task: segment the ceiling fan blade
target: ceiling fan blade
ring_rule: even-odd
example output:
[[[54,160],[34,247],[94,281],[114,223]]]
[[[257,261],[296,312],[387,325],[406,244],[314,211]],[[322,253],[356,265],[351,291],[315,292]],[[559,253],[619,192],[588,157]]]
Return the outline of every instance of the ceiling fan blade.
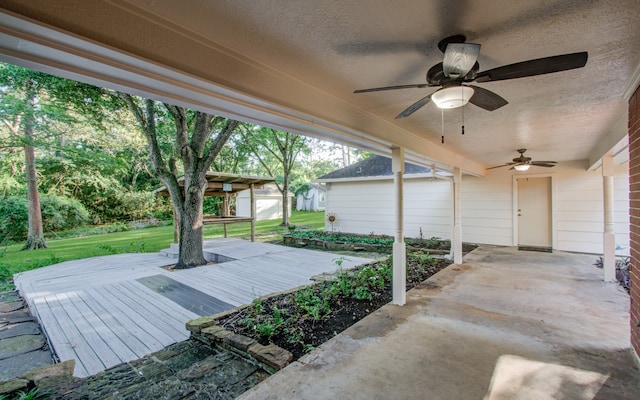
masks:
[[[493,111],[509,103],[506,100],[497,94],[493,92],[478,86],[470,85],[474,89],[474,93],[469,102],[479,107],[489,111]]]
[[[488,169],[486,170],[492,169],[499,168],[512,165],[517,164],[515,163],[511,162],[506,164],[490,167],[485,169]]]
[[[476,75],[475,82],[481,82],[496,81],[526,77],[562,71],[584,67],[587,61],[588,56],[587,52],[574,53],[554,56],[526,61],[512,64],[496,68],[481,72]]]
[[[534,161],[530,163],[530,165],[542,167],[548,167],[548,168],[556,166],[556,163],[554,162],[535,161]]]
[[[404,118],[412,114],[419,109],[425,105],[429,102],[431,98],[431,94],[430,94],[419,100],[410,106],[395,117],[395,119],[399,119]]]
[[[354,93],[363,93],[380,91],[391,90],[401,89],[416,88],[422,88],[432,86],[434,86],[427,83],[424,83],[420,84],[415,84],[401,85],[381,87],[365,89],[355,90]]]
[[[446,77],[457,78],[465,76],[473,67],[477,60],[481,46],[479,44],[469,43],[449,43],[446,48],[443,60],[443,72]]]

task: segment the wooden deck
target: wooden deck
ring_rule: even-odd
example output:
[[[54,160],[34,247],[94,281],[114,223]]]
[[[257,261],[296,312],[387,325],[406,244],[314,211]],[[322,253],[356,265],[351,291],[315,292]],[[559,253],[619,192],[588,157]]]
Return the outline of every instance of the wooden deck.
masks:
[[[329,253],[233,239],[218,239],[205,242],[206,252],[219,255],[232,261],[185,270],[171,272],[161,267],[174,264],[176,260],[157,253],[144,253],[113,255],[66,262],[22,273],[15,277],[15,284],[28,303],[34,316],[39,320],[60,360],[76,359],[75,375],[79,377],[89,376],[120,363],[136,359],[174,343],[189,338],[184,323],[200,316],[143,284],[148,277],[163,275],[176,282],[194,289],[217,300],[216,304],[227,304],[232,307],[250,303],[256,297],[293,288],[310,283],[309,277],[325,272],[333,272],[338,268],[335,261],[339,256]],[[342,266],[348,268],[371,261],[364,258],[348,257]]]

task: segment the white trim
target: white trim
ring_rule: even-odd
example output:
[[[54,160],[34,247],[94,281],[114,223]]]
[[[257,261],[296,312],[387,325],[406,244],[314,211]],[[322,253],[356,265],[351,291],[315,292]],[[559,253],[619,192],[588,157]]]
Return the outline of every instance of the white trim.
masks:
[[[640,63],[634,71],[630,80],[623,94],[623,98],[628,102],[631,98],[637,89],[640,84]]]
[[[376,176],[350,177],[342,178],[331,178],[325,179],[319,178],[312,181],[313,182],[325,183],[338,182],[366,181],[385,180],[393,180],[395,176],[391,175],[378,175]],[[448,180],[452,178],[450,175],[435,174],[427,173],[421,173],[419,174],[403,174],[404,179],[443,179]]]

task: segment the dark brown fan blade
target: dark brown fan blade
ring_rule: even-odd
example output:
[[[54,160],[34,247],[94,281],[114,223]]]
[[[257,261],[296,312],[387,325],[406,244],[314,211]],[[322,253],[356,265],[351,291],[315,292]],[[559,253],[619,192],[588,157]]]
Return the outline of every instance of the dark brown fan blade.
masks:
[[[557,72],[584,67],[587,61],[588,56],[587,52],[574,53],[554,56],[526,61],[512,64],[481,72],[476,75],[475,82],[481,82],[495,81],[519,78]]]
[[[506,164],[490,167],[485,169],[488,169],[486,170],[492,169],[499,168],[512,165],[517,164],[513,162],[511,162]]]
[[[545,167],[553,167],[557,164],[555,162],[539,161],[533,161],[529,163],[534,166]]]
[[[401,89],[416,88],[422,88],[431,86],[435,86],[427,83],[424,83],[420,84],[415,84],[401,85],[381,87],[365,89],[355,90],[354,93],[363,93],[380,91],[391,90]]]
[[[493,111],[509,103],[506,100],[497,94],[493,92],[483,88],[473,85],[469,85],[474,89],[474,93],[469,102],[479,107],[489,111]]]
[[[430,94],[419,100],[410,106],[395,117],[395,119],[399,119],[404,118],[410,115],[425,105],[429,102],[431,98],[431,94]]]

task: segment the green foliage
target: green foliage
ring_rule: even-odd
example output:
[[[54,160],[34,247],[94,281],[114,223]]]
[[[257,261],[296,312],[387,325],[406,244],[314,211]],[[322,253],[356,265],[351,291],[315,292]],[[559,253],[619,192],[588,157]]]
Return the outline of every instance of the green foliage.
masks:
[[[15,400],[45,400],[51,398],[51,392],[47,390],[42,390],[38,388],[33,388],[26,392],[24,391],[19,391],[14,399]]]
[[[7,197],[7,198],[0,200],[0,237],[6,239],[22,240],[22,239],[26,238],[28,214],[27,203],[26,197]]]
[[[45,231],[57,231],[80,227],[87,224],[90,217],[86,209],[78,200],[66,197],[54,195],[43,195],[41,198],[41,204],[43,219],[43,227]]]
[[[291,236],[295,238],[308,239],[314,239],[333,242],[360,243],[387,245],[392,245],[394,241],[394,237],[387,235],[377,235],[373,233],[365,235],[337,232],[329,232],[321,230],[308,230],[304,231],[297,231],[291,232]]]
[[[79,227],[87,223],[89,219],[89,214],[79,201],[61,196],[49,195],[43,195],[40,199],[43,222],[43,227],[47,232],[62,230]],[[28,214],[27,201],[26,197],[15,197],[13,196],[0,200],[0,234],[2,237],[14,240],[22,240],[26,239]]]

